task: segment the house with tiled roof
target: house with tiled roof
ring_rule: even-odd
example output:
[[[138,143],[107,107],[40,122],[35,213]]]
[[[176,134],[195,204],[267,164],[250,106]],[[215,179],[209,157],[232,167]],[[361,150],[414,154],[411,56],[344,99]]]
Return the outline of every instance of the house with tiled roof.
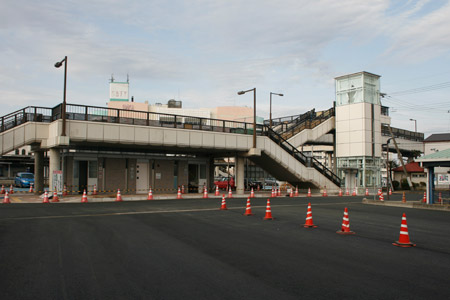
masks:
[[[421,167],[418,162],[412,162],[405,165],[406,171],[407,174],[413,184],[420,188],[420,187],[425,188],[426,183],[427,179],[427,175],[425,172],[424,168]],[[393,175],[393,180],[400,182],[404,179],[406,178],[402,166],[392,169]]]

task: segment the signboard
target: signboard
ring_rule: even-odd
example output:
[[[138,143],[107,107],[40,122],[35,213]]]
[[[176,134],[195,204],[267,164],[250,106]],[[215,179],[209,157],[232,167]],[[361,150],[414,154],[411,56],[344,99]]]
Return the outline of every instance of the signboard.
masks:
[[[57,191],[58,194],[62,194],[63,188],[62,171],[60,170],[54,170],[53,172],[52,181],[52,185],[53,189]]]
[[[115,82],[111,82],[110,85],[110,101],[128,101],[129,99],[129,83]]]
[[[440,185],[445,184],[449,184],[449,175],[447,174],[437,174],[438,183],[436,184]]]

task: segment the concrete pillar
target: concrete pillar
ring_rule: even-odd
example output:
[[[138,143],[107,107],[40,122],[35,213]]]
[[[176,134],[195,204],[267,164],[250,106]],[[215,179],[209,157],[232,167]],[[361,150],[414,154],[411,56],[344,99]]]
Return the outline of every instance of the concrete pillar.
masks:
[[[53,177],[53,171],[59,171],[60,169],[60,149],[54,148],[53,148],[49,150],[49,190],[52,191],[54,190],[52,179]]]
[[[434,195],[433,190],[434,192],[434,167],[428,167],[427,180],[428,180],[427,189],[427,204],[434,204]]]
[[[39,194],[43,192],[44,186],[44,151],[35,151],[34,154],[34,158],[35,164],[34,168],[35,176],[35,182],[34,186],[35,194]]]
[[[244,157],[240,157],[238,156],[236,157],[235,166],[235,174],[236,182],[235,180],[236,186],[236,194],[239,195],[243,195],[245,186],[244,185],[244,167],[245,169]]]

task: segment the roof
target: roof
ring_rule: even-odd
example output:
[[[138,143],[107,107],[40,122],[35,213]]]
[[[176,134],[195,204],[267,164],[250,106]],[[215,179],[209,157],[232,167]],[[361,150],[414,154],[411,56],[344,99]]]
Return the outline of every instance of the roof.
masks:
[[[421,162],[441,161],[450,161],[450,149],[446,149],[446,150],[439,151],[416,159],[416,161]]]
[[[425,142],[439,142],[450,141],[450,133],[442,133],[438,134],[433,134],[428,137],[423,141]]]
[[[422,173],[424,172],[424,168],[420,167],[418,162],[412,162],[405,165],[407,173]],[[397,172],[401,172],[403,171],[403,167],[398,167],[396,168],[395,168],[391,171]]]
[[[372,76],[381,77],[381,76],[376,74],[364,71],[360,71],[362,72],[351,73],[353,74],[348,74],[336,77],[335,78],[335,79],[339,79],[352,76],[357,75],[363,74],[367,74]]]

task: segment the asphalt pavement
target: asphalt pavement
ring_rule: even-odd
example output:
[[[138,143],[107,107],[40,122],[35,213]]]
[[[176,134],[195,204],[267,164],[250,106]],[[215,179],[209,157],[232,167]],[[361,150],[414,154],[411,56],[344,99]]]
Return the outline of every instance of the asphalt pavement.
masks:
[[[308,299],[448,299],[450,295],[450,212],[362,204],[362,197],[302,197],[298,198],[276,198],[271,200],[272,221],[264,221],[267,198],[252,198],[252,216],[244,216],[246,198],[227,199],[228,210],[219,210],[221,199],[195,199],[90,203],[24,204],[0,205],[0,299]],[[418,246],[411,248],[400,248],[392,245],[399,237],[402,213],[406,213],[410,238]],[[335,234],[341,227],[344,207],[349,209],[350,227],[357,234],[350,236]],[[314,229],[304,229],[308,201],[312,204],[313,221],[318,227]]]

